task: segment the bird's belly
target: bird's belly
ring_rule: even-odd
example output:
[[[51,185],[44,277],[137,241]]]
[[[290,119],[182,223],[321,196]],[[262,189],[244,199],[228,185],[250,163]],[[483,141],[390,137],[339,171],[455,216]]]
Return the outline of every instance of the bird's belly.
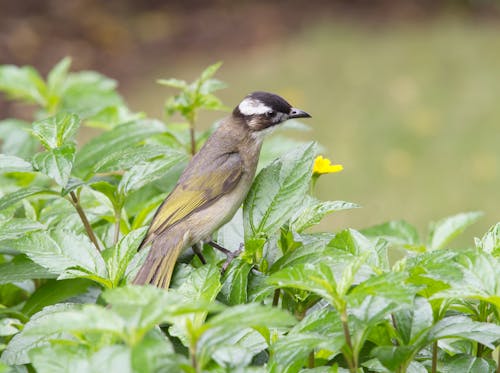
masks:
[[[241,205],[245,196],[248,191],[248,187],[240,187],[241,183],[231,193],[227,194],[203,210],[193,213],[187,220],[185,225],[190,232],[190,245],[200,241],[210,239],[211,234],[231,219]]]

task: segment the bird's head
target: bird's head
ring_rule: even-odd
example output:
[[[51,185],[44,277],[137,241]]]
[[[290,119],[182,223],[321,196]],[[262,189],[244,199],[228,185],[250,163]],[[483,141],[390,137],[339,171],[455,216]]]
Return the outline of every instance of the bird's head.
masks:
[[[307,113],[299,109],[292,107],[286,100],[279,96],[271,93],[258,91],[247,95],[233,111],[233,116],[244,120],[249,130],[257,134],[268,132],[267,130],[273,128],[289,119],[298,118],[307,118],[312,117]]]

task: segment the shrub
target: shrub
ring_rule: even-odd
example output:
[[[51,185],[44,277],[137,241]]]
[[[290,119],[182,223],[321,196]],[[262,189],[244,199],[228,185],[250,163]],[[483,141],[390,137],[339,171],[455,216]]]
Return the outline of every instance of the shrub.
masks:
[[[319,201],[313,196],[315,180],[323,173],[341,170],[319,157],[317,144],[275,139],[285,151],[276,160],[263,165],[243,205],[233,219],[216,233],[216,241],[233,252],[243,244],[245,251],[231,261],[207,245],[203,247],[204,265],[197,256],[187,255],[177,266],[171,290],[127,285],[143,261],[145,253],[136,251],[152,214],[174,184],[190,156],[211,132],[196,133],[196,113],[202,109],[225,109],[213,93],[224,85],[213,77],[219,65],[210,66],[191,84],[175,79],[159,81],[181,91],[165,103],[167,118],[177,113],[186,119],[184,124],[165,123],[130,111],[116,90],[116,82],[95,72],[69,72],[70,59],[64,59],[43,79],[32,67],[0,66],[0,89],[9,97],[35,106],[33,123],[11,118],[0,122],[1,153],[0,158],[0,334],[0,371],[75,372],[199,372],[203,371],[288,372],[496,372],[500,337],[500,223],[494,226],[468,250],[450,248],[450,241],[481,216],[471,211],[434,222],[427,237],[420,238],[415,228],[405,221],[393,221],[360,231],[352,229],[320,233],[309,230],[326,215],[359,206],[345,201]],[[99,127],[102,133],[79,148],[76,141],[83,126]]]

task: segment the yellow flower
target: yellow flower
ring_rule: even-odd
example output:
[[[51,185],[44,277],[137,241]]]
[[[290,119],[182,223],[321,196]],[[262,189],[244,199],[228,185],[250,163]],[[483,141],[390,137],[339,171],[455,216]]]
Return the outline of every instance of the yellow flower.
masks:
[[[313,168],[313,174],[317,175],[333,173],[339,172],[343,170],[343,166],[339,164],[336,164],[332,165],[330,160],[320,155],[316,157]]]

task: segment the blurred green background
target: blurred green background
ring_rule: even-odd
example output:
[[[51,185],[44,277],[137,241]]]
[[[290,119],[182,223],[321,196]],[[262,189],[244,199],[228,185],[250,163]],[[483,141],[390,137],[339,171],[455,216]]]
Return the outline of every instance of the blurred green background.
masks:
[[[144,111],[150,116],[161,117],[164,99],[174,92],[156,84],[155,79],[173,77],[191,80],[207,65],[220,60],[225,61],[217,77],[229,84],[220,94],[225,104],[233,108],[246,93],[256,90],[268,90],[282,95],[294,105],[312,113],[311,132],[288,131],[288,135],[297,139],[315,140],[323,144],[325,156],[345,167],[342,173],[322,176],[318,184],[318,196],[323,199],[352,201],[363,205],[362,209],[336,214],[324,221],[323,229],[361,228],[393,219],[406,219],[424,232],[428,221],[463,211],[480,210],[486,214],[457,245],[465,245],[500,219],[500,7],[494,1],[340,1],[214,2],[122,1],[26,2],[22,5],[1,0],[0,63],[30,64],[45,72],[63,56],[72,55],[75,69],[96,69],[118,80],[121,91],[133,110]],[[25,109],[0,99],[0,118],[22,115]],[[200,117],[199,128],[207,128],[225,113],[206,113]]]

